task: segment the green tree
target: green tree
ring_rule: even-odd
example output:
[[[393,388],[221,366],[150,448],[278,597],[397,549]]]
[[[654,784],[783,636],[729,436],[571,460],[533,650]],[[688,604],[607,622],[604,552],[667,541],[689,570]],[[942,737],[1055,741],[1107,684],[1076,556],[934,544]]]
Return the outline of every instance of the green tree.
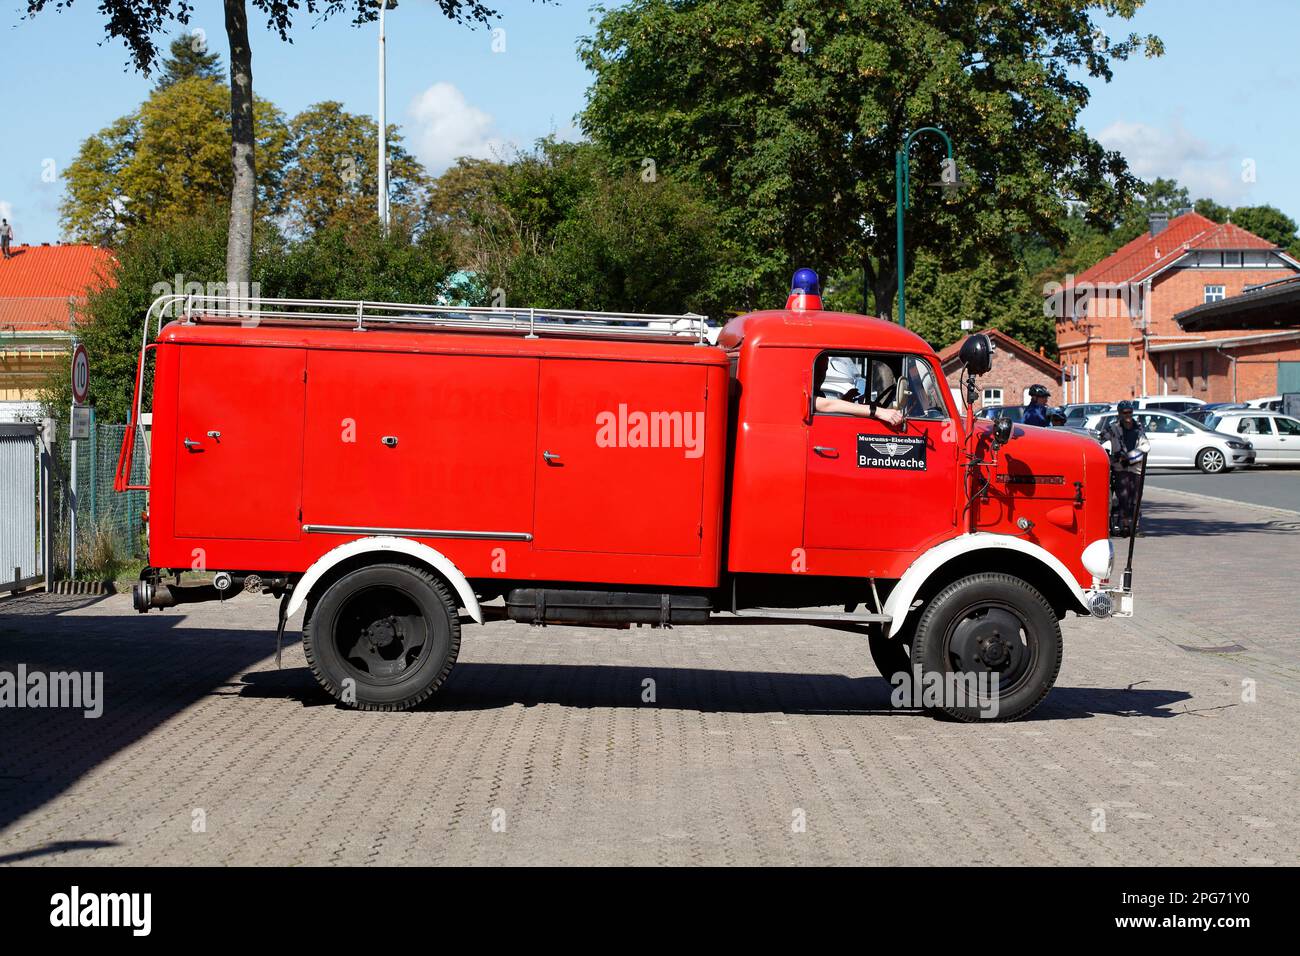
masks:
[[[1140,0],[1031,0],[1002,4],[919,4],[899,0],[688,0],[636,0],[601,14],[594,34],[580,43],[580,55],[596,77],[581,121],[585,131],[629,167],[652,161],[658,169],[699,186],[718,211],[721,233],[735,240],[745,256],[730,277],[731,294],[740,306],[768,300],[792,266],[810,264],[829,269],[850,261],[867,275],[878,313],[889,314],[895,294],[894,156],[908,130],[940,122],[951,135],[968,188],[952,206],[924,184],[937,178],[940,155],[930,139],[918,143],[913,154],[913,203],[907,219],[907,248],[932,252],[945,270],[1013,252],[1011,237],[1031,233],[1059,242],[1063,200],[1080,202],[1094,222],[1114,222],[1137,183],[1120,154],[1104,150],[1077,122],[1089,96],[1084,77],[1109,80],[1112,63],[1142,50],[1157,56],[1162,47],[1155,37],[1106,39],[1096,15],[1133,16]]]
[[[229,193],[226,269],[229,285],[247,283],[251,276],[255,212],[258,193],[256,156],[258,140],[252,79],[252,60],[245,0],[223,0],[224,19],[230,54],[229,89],[231,187]],[[123,41],[132,64],[140,73],[149,74],[160,58],[156,37],[170,22],[188,26],[193,8],[191,0],[100,0],[98,8],[108,37]],[[254,8],[266,16],[266,25],[285,41],[289,41],[295,14],[301,9],[324,18],[348,10],[356,25],[375,21],[381,8],[371,0],[252,0]],[[455,23],[488,23],[497,13],[477,0],[434,0],[441,12]],[[51,5],[60,10],[72,5],[73,0],[27,0],[26,15],[32,18]]]
[[[427,221],[447,231],[462,266],[477,273],[486,289],[501,289],[508,305],[617,311],[698,312],[717,317],[723,313],[718,278],[725,275],[731,248],[718,231],[716,214],[696,188],[667,175],[648,179],[636,173],[612,173],[610,158],[590,143],[561,143],[545,138],[532,151],[518,152],[503,163],[464,159],[432,183],[426,208]]]
[[[274,212],[285,216],[290,229],[299,234],[319,230],[340,219],[360,220],[375,214],[375,199],[378,190],[377,163],[378,126],[372,118],[346,112],[338,102],[328,101],[313,105],[289,121],[288,162]],[[397,127],[391,125],[387,133],[390,200],[394,206],[415,206],[419,201],[425,178],[422,167],[404,148]]]
[[[177,36],[170,44],[168,54],[162,59],[156,86],[161,89],[172,85],[182,80],[194,78],[208,79],[220,82],[225,78],[219,55],[208,51],[206,36],[198,31]]]
[[[85,140],[65,172],[66,194],[61,206],[63,232],[72,239],[107,244],[118,242],[128,228],[173,222],[190,216],[195,209],[224,203],[230,192],[233,174],[229,161],[230,120],[227,97],[219,83],[211,78],[191,77],[154,90],[137,111]],[[261,199],[273,207],[279,200],[288,133],[282,114],[271,104],[259,101],[256,105],[258,147],[263,157]]]
[[[1284,250],[1294,249],[1297,244],[1297,223],[1275,207],[1265,206],[1241,207],[1234,209],[1231,215],[1231,221],[1238,226],[1270,242]]]

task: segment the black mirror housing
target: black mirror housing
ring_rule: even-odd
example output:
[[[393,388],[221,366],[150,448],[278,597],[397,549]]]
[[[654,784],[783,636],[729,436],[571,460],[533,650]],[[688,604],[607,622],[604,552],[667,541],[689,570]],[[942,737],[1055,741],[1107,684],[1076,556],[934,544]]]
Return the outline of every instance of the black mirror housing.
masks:
[[[1007,444],[1011,439],[1013,435],[1013,423],[1011,419],[1006,417],[999,417],[994,420],[993,434],[995,446],[999,446]]]

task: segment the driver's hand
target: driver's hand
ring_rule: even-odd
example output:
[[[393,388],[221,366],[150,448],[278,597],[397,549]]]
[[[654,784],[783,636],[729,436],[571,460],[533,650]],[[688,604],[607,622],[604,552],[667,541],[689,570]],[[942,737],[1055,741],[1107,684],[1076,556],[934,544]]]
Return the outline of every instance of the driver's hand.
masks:
[[[875,418],[885,423],[891,427],[897,428],[901,426],[903,421],[903,416],[898,410],[890,408],[877,408],[875,414]]]

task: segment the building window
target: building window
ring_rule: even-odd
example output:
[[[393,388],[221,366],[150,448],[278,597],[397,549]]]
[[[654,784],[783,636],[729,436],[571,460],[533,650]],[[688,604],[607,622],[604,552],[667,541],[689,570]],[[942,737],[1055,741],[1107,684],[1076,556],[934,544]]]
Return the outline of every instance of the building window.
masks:
[[[1222,268],[1222,257],[1221,253],[1215,252],[1202,252],[1198,254],[1198,266],[1201,268]]]
[[[981,401],[982,405],[987,407],[994,406],[1001,406],[1003,403],[1003,390],[1000,388],[983,388]]]
[[[1243,266],[1249,268],[1265,268],[1268,266],[1269,258],[1268,252],[1260,250],[1261,251],[1247,251],[1242,254],[1243,258]]]
[[[1129,346],[1126,344],[1108,344],[1106,347],[1106,355],[1108,358],[1117,357],[1127,357],[1129,353]]]
[[[1204,285],[1204,302],[1209,303],[1223,300],[1225,297],[1225,285]]]
[[[1240,251],[1231,251],[1223,253],[1225,267],[1240,267],[1242,263],[1242,255]]]

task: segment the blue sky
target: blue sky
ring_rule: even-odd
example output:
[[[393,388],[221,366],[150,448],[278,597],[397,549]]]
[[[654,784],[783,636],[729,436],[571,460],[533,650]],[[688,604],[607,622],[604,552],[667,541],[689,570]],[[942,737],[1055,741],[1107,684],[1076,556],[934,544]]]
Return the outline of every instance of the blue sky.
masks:
[[[1132,22],[1107,26],[1112,35],[1130,30],[1160,35],[1167,47],[1164,58],[1116,64],[1112,84],[1092,83],[1093,100],[1082,117],[1086,128],[1110,147],[1122,150],[1138,175],[1175,177],[1193,192],[1229,205],[1272,204],[1300,220],[1300,186],[1296,161],[1300,138],[1295,121],[1300,69],[1293,47],[1300,30],[1300,4],[1293,0],[1244,0],[1230,7],[1208,0],[1151,0]],[[389,17],[388,116],[403,127],[409,146],[436,174],[457,154],[490,155],[511,142],[525,145],[550,132],[571,136],[590,79],[576,57],[576,40],[592,30],[589,0],[544,4],[499,0],[505,52],[493,53],[491,33],[449,24],[428,0],[405,0]],[[14,224],[16,242],[59,239],[57,208],[63,186],[47,180],[74,156],[81,140],[138,105],[151,83],[128,69],[122,45],[105,40],[94,0],[76,0],[69,11],[46,10],[34,20],[21,19],[20,0],[0,0],[0,212]],[[303,15],[290,46],[254,24],[254,88],[289,114],[320,100],[337,99],[353,112],[376,111],[376,27],[353,28],[342,18],[321,23]],[[220,2],[197,0],[191,27],[205,30],[211,47],[224,55],[226,43]],[[1254,182],[1243,180],[1246,160],[1254,170]]]

